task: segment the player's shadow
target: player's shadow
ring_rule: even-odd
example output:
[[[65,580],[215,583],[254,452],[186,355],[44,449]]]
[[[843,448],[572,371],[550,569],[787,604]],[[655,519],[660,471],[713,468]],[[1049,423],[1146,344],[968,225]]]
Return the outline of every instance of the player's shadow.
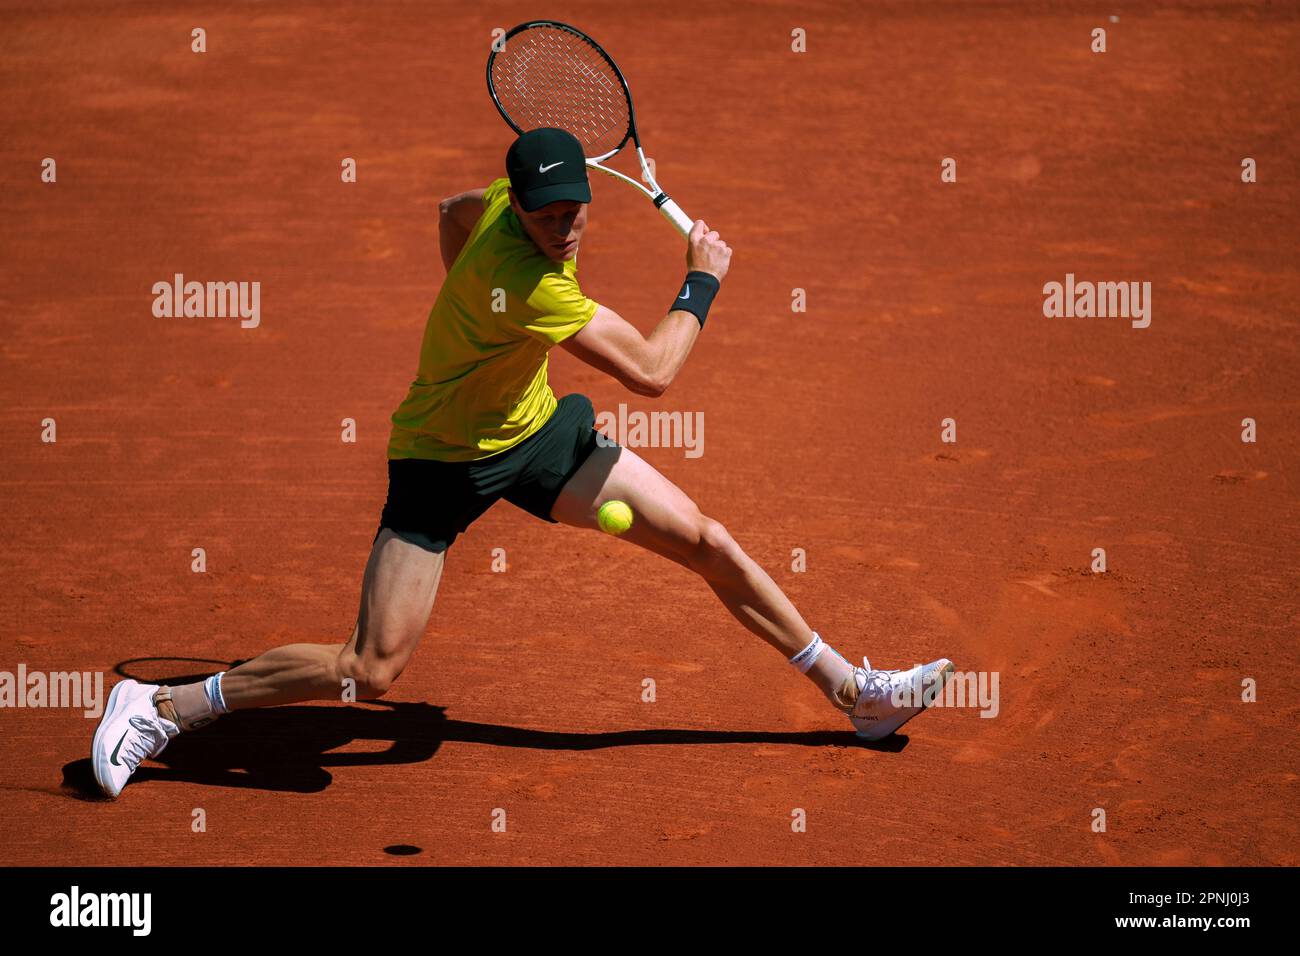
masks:
[[[212,726],[174,739],[157,759],[144,765],[133,776],[133,783],[161,780],[280,792],[318,793],[332,782],[331,768],[340,767],[422,763],[433,757],[444,743],[474,743],[500,747],[564,751],[587,751],[630,746],[692,746],[716,744],[742,744],[855,747],[896,754],[906,746],[908,738],[896,735],[876,743],[864,742],[848,731],[782,732],[675,729],[648,729],[599,732],[556,732],[446,718],[444,707],[423,703],[380,701],[348,705],[293,705],[229,714]],[[64,765],[64,788],[74,796],[99,797],[88,757]],[[374,749],[335,751],[367,740],[378,744]],[[184,683],[184,679],[166,678],[169,683]]]

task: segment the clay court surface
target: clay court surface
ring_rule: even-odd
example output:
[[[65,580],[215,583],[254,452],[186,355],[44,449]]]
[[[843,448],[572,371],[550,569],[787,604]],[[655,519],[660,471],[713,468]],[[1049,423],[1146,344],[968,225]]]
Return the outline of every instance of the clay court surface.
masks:
[[[847,655],[895,668],[946,655],[962,670],[1000,673],[1000,712],[945,708],[921,716],[886,746],[864,747],[812,686],[730,618],[692,574],[610,537],[542,523],[502,502],[453,546],[425,643],[385,702],[240,713],[174,743],[111,804],[84,795],[93,722],[72,709],[0,710],[0,864],[1298,864],[1296,752],[1300,515],[1297,57],[1300,17],[1294,5],[955,3],[642,4],[655,29],[612,3],[569,3],[560,16],[598,37],[628,74],[645,142],[665,189],[734,245],[734,266],[686,369],[663,399],[640,399],[556,349],[550,378],[557,395],[581,390],[601,409],[703,411],[705,454],[641,449],[774,575],[816,630]],[[279,644],[346,640],[384,493],[388,419],[413,376],[425,317],[438,289],[437,201],[497,177],[511,136],[489,102],[482,73],[493,29],[559,10],[518,4],[260,2],[169,12],[160,4],[5,3],[0,11],[0,490],[0,670],[93,671],[155,679],[210,672]],[[630,188],[599,177],[580,264],[584,291],[648,331],[665,311],[683,272],[681,239]],[[262,323],[153,317],[151,285],[179,273],[198,281],[260,281]],[[1066,277],[1152,283],[1152,321],[1044,317],[1042,286]],[[194,26],[207,29],[208,53],[189,52]],[[942,158],[957,159],[958,182],[940,183]],[[357,159],[358,183],[339,182],[344,157]],[[1108,52],[1089,51],[1095,26],[1108,30]],[[57,184],[39,181],[44,157],[57,160]],[[1242,158],[1257,160],[1259,182],[1241,182]],[[1258,421],[1258,443],[1240,441],[1244,417]],[[807,53],[790,52],[793,28],[807,30]],[[957,420],[957,443],[939,441],[945,417]],[[44,418],[57,420],[57,444],[41,443]],[[357,443],[340,441],[342,419],[356,419]],[[507,811],[507,833],[490,831],[494,807]],[[1092,573],[1092,549],[1106,549],[1108,571]],[[807,811],[807,833],[791,833],[793,809]],[[491,572],[494,548],[506,549],[508,572]],[[1257,681],[1257,703],[1241,702],[1243,679]]]

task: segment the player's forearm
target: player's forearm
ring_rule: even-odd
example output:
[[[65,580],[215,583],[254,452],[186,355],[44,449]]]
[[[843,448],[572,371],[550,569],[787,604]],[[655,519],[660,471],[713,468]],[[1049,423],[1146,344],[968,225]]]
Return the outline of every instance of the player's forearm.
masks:
[[[695,316],[683,310],[674,310],[669,312],[648,337],[644,373],[644,377],[650,387],[648,391],[653,395],[661,394],[672,382],[684,364],[702,328]]]
[[[702,221],[692,233],[703,251],[699,257],[707,259],[710,252],[720,261],[713,263],[714,269],[690,269],[671,310],[648,339],[654,360],[651,376],[661,394],[671,383],[684,363],[706,320],[711,303],[720,288],[721,278],[726,272],[726,261],[731,253],[710,245],[715,239],[720,243],[716,233],[704,233]],[[693,246],[688,258],[688,265],[693,267],[696,250]]]

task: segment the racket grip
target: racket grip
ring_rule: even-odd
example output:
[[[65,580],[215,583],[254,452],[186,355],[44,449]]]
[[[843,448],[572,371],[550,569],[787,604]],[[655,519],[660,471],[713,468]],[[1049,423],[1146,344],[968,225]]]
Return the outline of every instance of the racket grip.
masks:
[[[659,207],[661,213],[684,237],[689,235],[694,223],[673,200],[667,198]]]

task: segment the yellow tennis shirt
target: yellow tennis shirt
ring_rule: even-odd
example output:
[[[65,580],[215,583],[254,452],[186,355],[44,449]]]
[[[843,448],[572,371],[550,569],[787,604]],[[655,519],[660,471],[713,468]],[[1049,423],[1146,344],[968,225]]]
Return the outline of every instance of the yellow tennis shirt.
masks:
[[[483,213],[444,282],[426,325],[417,377],[394,415],[387,457],[458,461],[486,458],[514,446],[542,428],[558,404],[547,380],[548,350],[580,330],[593,317],[598,304],[581,293],[576,277],[576,259],[556,264],[542,255],[509,206],[508,179],[498,179],[485,191]]]

